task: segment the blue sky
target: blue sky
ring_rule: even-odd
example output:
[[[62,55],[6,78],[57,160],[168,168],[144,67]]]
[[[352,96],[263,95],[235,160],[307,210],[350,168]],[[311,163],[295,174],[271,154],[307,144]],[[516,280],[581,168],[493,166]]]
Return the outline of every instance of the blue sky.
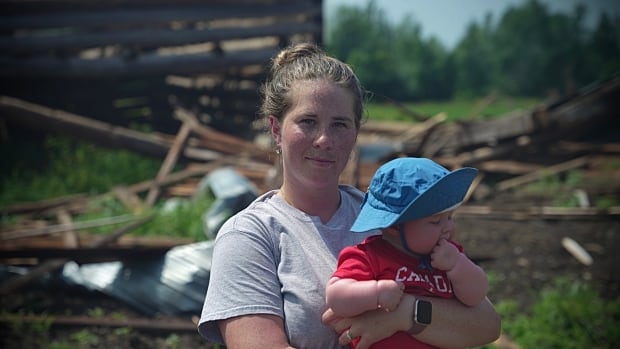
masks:
[[[445,45],[449,48],[453,48],[463,35],[469,23],[473,21],[481,23],[487,13],[491,12],[495,21],[499,18],[508,7],[520,5],[528,0],[374,0],[378,7],[382,8],[388,18],[395,23],[399,23],[405,15],[409,14],[416,22],[421,24],[423,36],[435,36]],[[614,0],[538,0],[547,5],[551,12],[572,12],[576,4],[583,3],[587,8],[586,26],[597,22],[601,11],[620,17],[620,1]],[[324,17],[327,22],[338,5],[344,5],[365,6],[369,0],[324,0]]]

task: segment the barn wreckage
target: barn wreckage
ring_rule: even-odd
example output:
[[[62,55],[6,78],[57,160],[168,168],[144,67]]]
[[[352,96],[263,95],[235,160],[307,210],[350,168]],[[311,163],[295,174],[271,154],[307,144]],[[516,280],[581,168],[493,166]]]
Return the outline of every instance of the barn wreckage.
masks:
[[[141,212],[159,200],[191,196],[208,187],[217,198],[214,208],[239,210],[258,194],[278,186],[278,163],[271,146],[259,136],[264,127],[255,117],[258,96],[256,90],[271,56],[284,44],[306,40],[320,43],[322,34],[321,1],[206,1],[185,0],[174,2],[137,0],[106,2],[38,1],[2,3],[0,46],[0,116],[5,128],[55,133],[112,148],[124,149],[163,160],[161,168],[153,180],[113,188],[109,193],[134,212]],[[620,77],[613,77],[529,110],[521,110],[495,118],[478,118],[474,109],[471,119],[447,123],[444,114],[422,117],[405,109],[416,122],[368,122],[363,125],[357,148],[340,181],[364,190],[376,168],[386,160],[400,156],[428,156],[447,167],[473,166],[481,170],[469,202],[458,213],[494,219],[570,219],[620,215],[620,207],[598,208],[589,205],[588,195],[610,195],[619,200],[620,180],[592,183],[580,196],[582,205],[578,208],[530,206],[493,207],[475,204],[479,199],[532,182],[543,177],[581,168],[600,169],[602,164],[620,157],[617,113],[620,108]],[[0,208],[3,215],[21,216],[17,224],[3,225],[0,232],[2,269],[0,291],[4,299],[26,285],[51,276],[66,284],[103,292],[149,315],[160,313],[184,317],[199,314],[208,281],[212,240],[196,243],[172,239],[145,240],[127,236],[132,229],[150,219],[139,214],[74,223],[72,217],[85,212],[92,197],[85,193],[36,202],[22,203]],[[90,227],[122,224],[113,234],[99,237],[86,233]],[[214,224],[205,223],[206,237],[212,237],[222,217],[215,211],[205,213]],[[192,321],[156,325],[153,321],[133,326],[166,326],[195,331]],[[129,127],[135,120],[150,122],[155,131],[144,133]],[[85,320],[66,318],[66,322]]]

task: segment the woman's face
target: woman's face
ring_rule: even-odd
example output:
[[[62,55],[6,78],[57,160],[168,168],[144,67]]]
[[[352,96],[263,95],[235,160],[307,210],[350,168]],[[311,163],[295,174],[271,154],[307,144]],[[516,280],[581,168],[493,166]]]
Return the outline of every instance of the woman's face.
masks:
[[[345,89],[325,80],[298,81],[290,91],[291,106],[280,122],[275,116],[270,117],[271,131],[277,146],[281,149],[283,165],[284,185],[299,185],[303,188],[313,188],[318,189],[329,186],[337,186],[340,176],[346,165],[356,141],[358,130],[355,123],[354,104],[352,95]]]

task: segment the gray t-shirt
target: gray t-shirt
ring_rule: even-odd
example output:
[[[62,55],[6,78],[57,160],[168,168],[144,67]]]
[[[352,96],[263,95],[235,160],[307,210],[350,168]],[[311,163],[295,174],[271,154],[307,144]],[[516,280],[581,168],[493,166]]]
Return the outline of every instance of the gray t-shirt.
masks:
[[[359,212],[363,193],[352,186],[340,185],[341,205],[330,221],[324,225],[317,216],[311,216],[291,206],[274,191],[263,194],[246,208],[227,221],[218,232],[214,249],[210,279],[199,325],[199,333],[209,341],[222,343],[222,338],[216,320],[251,314],[266,314],[277,315],[284,319],[286,333],[292,346],[299,348],[339,348],[336,334],[332,328],[321,323],[321,315],[326,310],[325,299],[325,286],[336,267],[338,254],[343,247],[356,244],[375,232],[363,233],[352,233],[349,229]]]

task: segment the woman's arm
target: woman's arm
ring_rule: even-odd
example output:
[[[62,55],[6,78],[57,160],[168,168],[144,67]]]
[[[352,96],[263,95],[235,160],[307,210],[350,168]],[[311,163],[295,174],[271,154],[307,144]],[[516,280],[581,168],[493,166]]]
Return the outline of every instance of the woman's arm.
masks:
[[[432,322],[420,332],[414,336],[419,340],[445,349],[456,348],[464,348],[478,346],[492,342],[499,337],[501,329],[501,319],[486,296],[485,299],[477,305],[472,307],[465,306],[459,301],[455,299],[424,298],[432,303],[433,309]],[[413,310],[413,299],[409,309]]]
[[[293,348],[288,344],[288,340],[284,330],[284,325],[282,319],[277,316],[260,314],[262,315],[246,315],[218,321],[218,325],[228,349],[262,349],[269,348],[280,349]]]
[[[352,318],[345,318],[339,317],[330,309],[323,314],[323,321],[333,327],[338,333],[342,333],[340,337],[340,344],[345,345],[350,342],[345,334],[348,328],[352,337],[361,337],[357,348],[362,349],[368,348],[371,344],[388,337],[398,331],[411,331],[415,328],[418,333],[413,335],[420,341],[445,349],[471,347],[490,343],[499,337],[501,326],[501,319],[490,302],[487,298],[474,307],[467,307],[456,299],[424,298],[432,303],[433,307],[431,324],[423,327],[414,326],[413,316],[415,296],[405,294],[396,310],[392,312],[378,311],[370,311]]]

